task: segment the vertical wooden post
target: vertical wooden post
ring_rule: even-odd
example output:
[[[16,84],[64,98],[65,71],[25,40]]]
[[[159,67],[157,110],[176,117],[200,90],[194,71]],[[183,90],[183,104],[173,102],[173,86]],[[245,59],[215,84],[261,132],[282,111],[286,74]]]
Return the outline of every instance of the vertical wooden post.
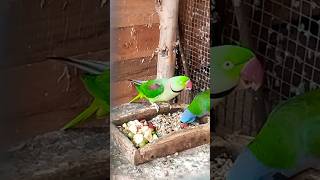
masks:
[[[156,0],[156,9],[158,13],[160,21],[160,34],[158,50],[157,73],[157,78],[168,78],[174,76],[176,57],[176,53],[173,51],[176,47],[177,34],[178,18],[179,0]]]

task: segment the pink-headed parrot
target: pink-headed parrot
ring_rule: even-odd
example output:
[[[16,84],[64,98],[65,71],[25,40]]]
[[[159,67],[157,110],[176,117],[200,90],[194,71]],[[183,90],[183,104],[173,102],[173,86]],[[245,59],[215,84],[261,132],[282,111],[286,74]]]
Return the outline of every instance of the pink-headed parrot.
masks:
[[[87,119],[95,113],[97,118],[100,119],[105,118],[109,114],[110,110],[110,101],[109,103],[110,97],[110,73],[109,62],[99,61],[79,60],[71,58],[59,57],[47,57],[47,59],[52,59],[61,61],[73,66],[85,72],[81,78],[87,91],[94,97],[93,101],[90,106],[78,115],[63,127],[62,130],[65,130],[73,127]]]
[[[211,47],[211,73],[210,80],[211,78],[211,83],[210,87],[211,91],[211,102],[214,108],[219,102],[221,102],[224,97],[228,95],[232,92],[238,87],[245,88],[252,88],[256,90],[262,86],[263,80],[263,69],[261,63],[257,59],[254,53],[250,50],[246,48],[234,45],[223,45],[221,46]]]
[[[130,80],[134,85],[138,93],[138,95],[132,99],[129,103],[130,103],[136,100],[143,98],[147,99],[152,105],[156,107],[158,113],[159,109],[159,106],[155,103],[158,102],[164,102],[169,101],[177,96],[185,89],[190,90],[192,89],[192,83],[189,77],[185,76],[173,76],[175,77],[167,78],[150,80],[144,81]]]
[[[197,119],[195,118],[200,118],[209,113],[210,111],[210,90],[206,90],[197,94],[190,104],[184,111],[180,119],[181,122],[184,123],[191,123],[195,121]]]
[[[265,124],[253,141],[249,143],[245,149],[238,157],[235,162],[235,163],[228,173],[227,180],[237,180],[241,179],[250,180],[266,180],[273,179],[273,176],[280,175],[290,177],[308,168],[320,168],[320,89],[311,91],[299,96],[294,97],[276,106],[269,116]]]

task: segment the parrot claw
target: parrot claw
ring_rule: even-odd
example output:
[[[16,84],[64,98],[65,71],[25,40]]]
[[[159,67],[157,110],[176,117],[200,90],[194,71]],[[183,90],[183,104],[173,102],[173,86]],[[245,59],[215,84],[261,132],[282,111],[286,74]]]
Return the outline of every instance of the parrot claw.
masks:
[[[65,92],[68,92],[70,87],[70,81],[71,77],[70,72],[68,66],[65,66],[63,71],[61,75],[58,77],[57,82],[57,83],[61,83],[60,82],[65,76],[67,80],[67,86],[65,90],[67,91]]]
[[[156,108],[157,114],[160,110],[159,104],[158,106],[156,103],[151,103],[153,107],[154,106]]]

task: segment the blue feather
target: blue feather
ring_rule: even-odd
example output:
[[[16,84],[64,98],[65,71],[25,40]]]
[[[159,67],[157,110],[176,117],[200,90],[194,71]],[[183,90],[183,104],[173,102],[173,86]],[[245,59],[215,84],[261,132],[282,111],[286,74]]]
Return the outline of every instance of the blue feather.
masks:
[[[183,112],[183,113],[180,119],[181,122],[184,123],[191,123],[195,121],[196,119],[196,115],[195,115],[191,112],[190,112],[188,108]]]

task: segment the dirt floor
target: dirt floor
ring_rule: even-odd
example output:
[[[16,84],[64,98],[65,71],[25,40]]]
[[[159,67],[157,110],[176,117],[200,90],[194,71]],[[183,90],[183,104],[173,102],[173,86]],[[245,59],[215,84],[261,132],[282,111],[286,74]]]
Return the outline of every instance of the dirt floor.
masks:
[[[108,129],[104,128],[89,128],[87,129],[80,129],[64,131],[56,131],[37,136],[11,149],[3,155],[1,156],[0,167],[0,179],[13,179],[36,180],[41,180],[45,179],[50,180],[62,179],[75,180],[95,179],[100,180],[100,179],[104,180],[109,174],[109,147]]]
[[[204,145],[165,157],[156,159],[152,161],[136,166],[130,164],[128,160],[124,158],[117,148],[113,142],[110,143],[111,147],[110,151],[111,159],[111,171],[112,179],[130,179],[134,180],[147,179],[184,179],[205,180],[210,178],[210,148],[209,144]]]

